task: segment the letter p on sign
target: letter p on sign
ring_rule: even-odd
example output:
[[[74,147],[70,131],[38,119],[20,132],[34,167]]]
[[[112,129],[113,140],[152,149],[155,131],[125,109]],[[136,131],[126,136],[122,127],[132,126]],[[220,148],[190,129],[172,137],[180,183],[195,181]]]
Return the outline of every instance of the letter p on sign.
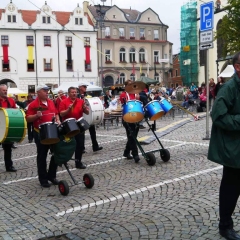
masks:
[[[211,30],[213,29],[214,11],[214,1],[206,3],[200,5],[200,31],[204,31]]]

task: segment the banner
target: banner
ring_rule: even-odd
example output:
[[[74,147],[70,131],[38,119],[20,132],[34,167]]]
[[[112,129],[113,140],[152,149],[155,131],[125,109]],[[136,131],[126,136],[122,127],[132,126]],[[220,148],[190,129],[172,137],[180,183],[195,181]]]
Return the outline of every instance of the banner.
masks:
[[[133,62],[132,73],[133,74],[135,75],[135,69],[134,64]]]
[[[28,62],[29,64],[33,64],[33,46],[28,46]]]
[[[69,47],[71,46],[67,47],[67,63],[71,64],[72,62],[72,56],[71,51],[71,47]]]
[[[90,64],[90,46],[85,46],[86,60],[86,64]]]
[[[3,48],[3,62],[4,64],[8,64],[9,63],[8,50],[8,46],[4,45]]]

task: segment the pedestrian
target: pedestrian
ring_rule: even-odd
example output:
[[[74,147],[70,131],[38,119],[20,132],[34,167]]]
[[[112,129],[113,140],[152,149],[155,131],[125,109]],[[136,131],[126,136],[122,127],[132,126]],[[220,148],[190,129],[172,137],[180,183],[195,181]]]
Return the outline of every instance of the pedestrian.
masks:
[[[215,96],[217,96],[217,94],[222,85],[226,82],[225,81],[223,77],[218,77],[218,83],[216,84],[215,91]]]
[[[110,94],[108,89],[106,92],[106,95],[104,97],[105,108],[108,108],[109,106],[110,101],[112,100],[112,96]]]
[[[240,239],[240,235],[233,229],[233,224],[232,215],[236,206],[240,193],[240,149],[239,145],[240,141],[240,106],[239,102],[240,90],[240,51],[233,58],[233,66],[236,72],[231,79],[222,86],[218,92],[218,96],[215,101],[212,110],[212,127],[211,136],[208,154],[208,159],[219,164],[223,165],[223,173],[220,187],[219,200],[219,208],[220,216],[219,229],[220,235],[228,239]]]

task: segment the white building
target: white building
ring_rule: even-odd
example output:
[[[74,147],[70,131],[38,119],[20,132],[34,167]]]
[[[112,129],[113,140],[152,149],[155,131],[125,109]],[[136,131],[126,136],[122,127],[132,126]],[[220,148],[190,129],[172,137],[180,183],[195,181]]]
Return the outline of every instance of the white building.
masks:
[[[2,51],[0,51],[0,57],[2,60],[2,66],[0,66],[0,84],[4,83],[12,86],[16,86],[22,90],[30,92],[35,92],[35,86],[39,84],[46,84],[55,88],[63,82],[81,80],[98,85],[97,55],[96,34],[93,28],[92,23],[87,14],[78,6],[71,12],[60,12],[54,11],[48,6],[46,1],[40,11],[19,10],[11,1],[4,9],[0,9],[0,30]]]

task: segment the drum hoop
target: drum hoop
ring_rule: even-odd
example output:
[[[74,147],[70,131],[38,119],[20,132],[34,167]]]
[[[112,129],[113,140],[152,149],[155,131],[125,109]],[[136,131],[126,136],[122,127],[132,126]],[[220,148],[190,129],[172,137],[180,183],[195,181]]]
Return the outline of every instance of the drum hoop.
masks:
[[[70,120],[75,120],[76,122],[76,119],[74,118],[69,118],[65,119],[62,123],[63,123]]]
[[[5,115],[6,125],[6,130],[3,138],[1,142],[4,142],[7,137],[9,129],[9,118],[8,113],[5,108],[1,108],[1,111],[2,109]]]
[[[24,111],[21,109],[19,110],[22,112],[24,120],[24,127],[23,136],[21,140],[19,142],[21,143],[25,138],[27,131],[27,122],[25,118],[25,114],[26,115]]]
[[[153,100],[151,101],[144,106],[147,107],[150,103],[155,102],[160,102],[157,100]]]
[[[142,102],[136,99],[131,99],[133,100],[129,100],[125,103],[127,104],[129,102],[134,102],[132,101],[136,102],[140,102],[138,103],[142,104]]]
[[[41,123],[39,126],[39,127],[46,124],[52,124],[52,122],[43,122],[45,123]]]
[[[76,120],[77,122],[83,119],[84,119],[84,117],[80,117],[80,118]]]

